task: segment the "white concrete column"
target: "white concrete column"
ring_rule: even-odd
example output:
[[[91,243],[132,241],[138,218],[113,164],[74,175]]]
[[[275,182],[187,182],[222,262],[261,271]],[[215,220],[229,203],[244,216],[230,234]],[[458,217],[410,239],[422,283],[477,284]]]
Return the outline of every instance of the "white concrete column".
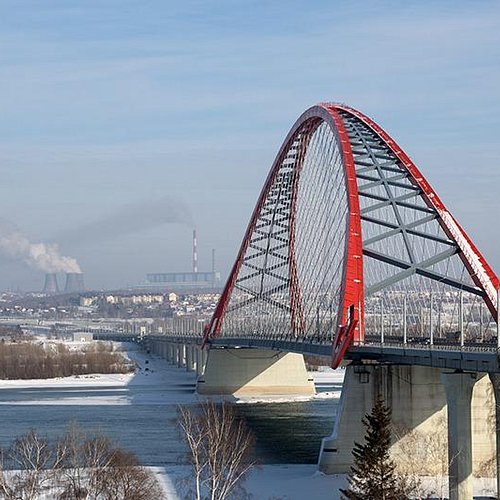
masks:
[[[284,395],[311,395],[315,393],[315,387],[306,370],[303,356],[299,354],[256,349],[212,349],[209,352],[204,374],[198,378],[197,389],[198,394],[249,396]]]
[[[497,484],[497,499],[500,495],[500,373],[489,373],[489,377],[492,383],[495,402],[495,424],[496,446],[496,464],[497,478],[496,476]]]
[[[191,371],[196,371],[197,369],[197,352],[198,348],[197,345],[193,344],[190,346],[191,352],[191,358],[192,360]]]
[[[193,350],[193,346],[191,345],[187,345],[186,348],[186,371],[193,371],[194,367]]]
[[[473,498],[472,451],[471,404],[473,388],[477,380],[475,374],[460,373],[441,373],[441,379],[446,392],[448,419],[448,452],[449,474],[449,500],[469,500]]]
[[[167,356],[168,362],[172,364],[174,361],[174,345],[170,342],[168,342],[167,347]]]
[[[201,348],[197,347],[196,350],[196,372],[199,377],[203,374],[204,365],[203,360],[203,352]]]
[[[182,365],[182,356],[183,358],[182,349],[182,344],[176,344],[176,363],[177,367],[181,367]]]
[[[371,409],[373,405],[373,377],[372,368],[368,366],[357,366],[349,365],[346,369],[342,391],[332,435],[323,439],[318,464],[319,470],[326,474],[343,474],[349,472],[353,460],[352,451],[355,441],[362,443],[365,431],[361,420]]]
[[[208,358],[209,348],[201,349],[200,347],[199,352],[199,370],[198,368],[199,375],[203,375],[205,371],[207,360]]]
[[[186,348],[185,344],[178,344],[178,361],[177,366],[180,367],[185,367],[186,365]]]

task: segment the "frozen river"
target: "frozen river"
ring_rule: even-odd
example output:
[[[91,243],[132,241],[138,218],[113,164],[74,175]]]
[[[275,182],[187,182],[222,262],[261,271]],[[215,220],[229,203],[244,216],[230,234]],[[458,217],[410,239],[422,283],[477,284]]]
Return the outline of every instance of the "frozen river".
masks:
[[[195,376],[158,358],[152,358],[138,351],[131,351],[131,355],[138,363],[141,369],[134,375],[96,376],[38,382],[0,381],[0,446],[8,446],[14,437],[33,429],[50,437],[60,435],[71,420],[77,421],[82,427],[101,431],[110,436],[128,450],[136,453],[144,464],[161,466],[185,461],[185,451],[176,422],[176,409],[178,404],[196,404]],[[253,403],[249,402],[236,404],[237,412],[243,416],[256,435],[256,453],[258,461],[263,464],[282,463],[313,463],[317,461],[321,438],[331,433],[341,385],[341,377],[323,375],[317,387],[321,397],[304,401]]]

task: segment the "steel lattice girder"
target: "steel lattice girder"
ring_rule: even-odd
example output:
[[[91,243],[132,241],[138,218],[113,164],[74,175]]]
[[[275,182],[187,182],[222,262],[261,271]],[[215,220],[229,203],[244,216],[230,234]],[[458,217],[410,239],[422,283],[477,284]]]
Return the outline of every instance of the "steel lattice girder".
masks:
[[[485,260],[410,159],[382,129],[366,116],[348,106],[326,103],[309,108],[294,124],[278,154],[262,190],[226,286],[204,336],[204,344],[225,331],[224,322],[243,328],[248,324],[247,337],[261,333],[251,331],[257,322],[277,337],[286,335],[297,341],[312,340],[333,343],[332,365],[337,367],[352,340],[363,340],[365,298],[416,275],[480,297],[497,321],[496,299],[499,281]],[[463,264],[467,279],[436,267],[455,262],[457,255]],[[330,307],[329,328],[321,330],[320,316]],[[377,265],[381,268],[367,282],[365,274]],[[324,185],[337,190],[333,198]],[[391,254],[391,248],[396,248],[396,255]]]

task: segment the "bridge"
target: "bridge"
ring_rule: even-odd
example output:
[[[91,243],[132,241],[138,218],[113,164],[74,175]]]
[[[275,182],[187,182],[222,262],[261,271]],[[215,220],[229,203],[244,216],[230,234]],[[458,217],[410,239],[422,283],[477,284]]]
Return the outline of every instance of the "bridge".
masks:
[[[362,113],[344,104],[321,103],[305,111],[292,127],[276,157],[258,199],[227,282],[214,313],[203,334],[149,337],[151,348],[178,362],[199,366],[198,391],[207,394],[309,392],[313,389],[304,367],[303,354],[329,357],[332,367],[347,366],[340,408],[333,434],[323,442],[319,466],[326,473],[346,472],[350,467],[353,442],[362,438],[361,417],[371,409],[375,395],[381,392],[401,430],[396,447],[410,436],[438,433],[438,420],[445,418],[451,498],[472,498],[472,475],[483,463],[496,461],[498,471],[500,408],[500,290],[497,276],[414,163],[382,128]],[[429,461],[423,449],[422,462]]]

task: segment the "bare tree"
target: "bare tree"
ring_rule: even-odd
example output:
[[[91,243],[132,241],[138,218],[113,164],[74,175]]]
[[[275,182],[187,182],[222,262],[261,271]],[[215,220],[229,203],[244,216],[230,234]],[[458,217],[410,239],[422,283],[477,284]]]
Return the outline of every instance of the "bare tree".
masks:
[[[89,498],[107,500],[147,500],[151,499],[160,500],[164,497],[161,487],[151,471],[141,466],[136,456],[123,450],[115,445],[108,437],[101,434],[89,435],[81,430],[76,424],[72,423],[69,427],[63,439],[59,441],[58,448],[62,457],[59,482],[63,490],[61,497],[70,499]]]
[[[16,469],[21,471],[12,475],[12,488],[18,498],[25,500],[35,500],[38,496],[45,484],[49,482],[52,476],[53,454],[52,450],[46,438],[38,435],[33,429],[26,434],[21,436],[14,441],[7,453],[10,461]]]
[[[253,466],[254,462],[249,458],[254,442],[253,435],[243,421],[237,417],[232,406],[227,403],[217,405],[211,401],[204,401],[196,413],[184,407],[179,407],[179,420],[183,435],[190,452],[190,459],[193,469],[195,481],[196,499],[202,500],[203,490],[207,489],[209,500],[222,500],[227,498]]]
[[[113,462],[115,454],[124,453],[121,449],[117,448],[108,437],[100,434],[89,437],[81,443],[81,447],[80,451],[86,470],[87,487],[89,492],[92,497],[99,498],[104,489],[105,485],[103,479],[107,471],[113,467]]]
[[[397,464],[397,472],[418,485],[419,497],[437,496],[439,498],[445,498],[447,493],[448,468],[450,463],[457,459],[457,455],[449,459],[448,454],[447,420],[445,415],[440,415],[433,421],[432,430],[426,432],[416,429],[411,429],[398,428],[394,429],[395,443],[392,449],[392,454]],[[424,490],[419,479],[422,475],[433,478],[428,488],[429,492]]]
[[[193,411],[183,406],[178,406],[179,423],[185,440],[188,446],[190,453],[190,460],[194,474],[196,499],[201,500],[201,486],[207,474],[207,455],[205,447],[208,436],[208,427],[199,415],[195,415]]]
[[[164,494],[158,482],[151,471],[140,465],[135,455],[116,448],[113,453],[109,465],[98,474],[97,481],[100,485],[99,494],[103,500],[160,500],[164,498]]]
[[[0,497],[9,500],[36,500],[43,494],[61,500],[93,499],[98,500],[160,500],[164,498],[162,488],[151,471],[141,466],[136,456],[117,447],[108,437],[98,434],[90,435],[81,430],[77,424],[71,423],[65,434],[52,445],[44,438],[32,431],[16,439],[8,450],[0,454]],[[10,468],[16,470],[4,473],[4,460]]]
[[[68,426],[65,434],[55,444],[59,467],[57,468],[58,476],[58,482],[62,490],[61,498],[69,498],[76,499],[85,498],[87,494],[87,479],[85,471],[87,465],[82,452],[82,447],[83,443],[86,439],[86,435],[76,422],[72,421]]]
[[[0,498],[5,498],[6,500],[10,500],[14,498],[15,494],[14,489],[4,472],[5,469],[4,464],[5,458],[5,454],[4,450],[0,450]]]

